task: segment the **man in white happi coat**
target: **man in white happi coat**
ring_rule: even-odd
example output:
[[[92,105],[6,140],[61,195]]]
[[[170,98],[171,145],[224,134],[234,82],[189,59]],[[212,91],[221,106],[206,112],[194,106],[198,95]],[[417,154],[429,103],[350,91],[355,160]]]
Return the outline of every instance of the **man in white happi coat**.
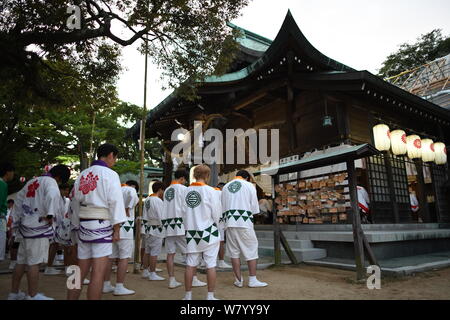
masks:
[[[259,213],[259,205],[255,186],[250,182],[251,176],[246,170],[241,170],[237,172],[236,177],[224,186],[222,192],[222,203],[223,217],[225,221],[225,227],[227,240],[226,245],[228,255],[230,256],[235,277],[234,285],[238,287],[243,287],[243,280],[240,268],[240,255],[242,254],[247,262],[249,270],[249,281],[248,286],[252,288],[267,286],[267,283],[257,280],[256,275],[258,252],[258,241],[254,230],[253,221],[253,215]]]
[[[208,289],[207,300],[217,300],[214,295],[216,280],[216,262],[220,244],[220,240],[218,227],[220,216],[220,206],[218,198],[214,189],[205,183],[209,180],[210,172],[210,168],[205,165],[200,165],[194,168],[194,178],[197,180],[189,186],[185,192],[183,207],[183,220],[186,232],[185,235],[187,244],[186,255],[185,288],[186,291],[184,300],[192,300],[192,283],[194,274],[202,256],[206,264]]]
[[[92,300],[101,300],[103,284],[109,257],[112,253],[112,243],[120,240],[120,226],[127,221],[119,177],[117,173],[111,169],[117,161],[118,149],[112,144],[103,144],[97,148],[97,160],[92,163],[90,167],[82,171],[74,185],[74,194],[71,205],[73,212],[72,223],[78,230],[79,241],[78,246],[78,262],[81,273],[81,280],[85,278],[92,266],[90,281],[87,292],[87,299]],[[68,289],[68,299],[78,299],[82,289]]]
[[[221,214],[219,222],[220,245],[218,256],[218,265],[216,265],[220,268],[233,268],[224,261],[225,253],[225,223],[223,218]],[[220,205],[221,207],[221,200],[222,190],[225,183],[220,183],[214,188],[217,192],[215,193],[219,200]],[[219,211],[222,213],[222,210]]]
[[[165,236],[165,246],[167,253],[167,269],[169,276],[169,288],[172,289],[182,285],[181,283],[176,281],[174,273],[174,259],[177,247],[178,247],[182,254],[186,254],[186,246],[185,230],[183,222],[183,207],[185,199],[184,198],[186,187],[185,185],[189,179],[189,173],[184,169],[179,169],[174,173],[175,180],[172,181],[170,186],[165,190],[164,194],[162,223],[164,228]],[[199,287],[206,286],[206,283],[199,280],[196,274],[194,274],[192,285],[194,287]]]
[[[121,187],[126,212],[127,220],[120,228],[120,240],[114,243],[113,244],[113,250],[107,270],[103,287],[103,293],[109,293],[113,292],[113,295],[130,295],[136,292],[128,289],[124,286],[124,282],[128,267],[128,261],[132,256],[134,248],[134,232],[135,208],[139,201],[137,193],[139,189],[139,186],[137,182],[133,180],[129,180]],[[113,261],[119,259],[117,271],[116,287],[112,286],[110,281]]]
[[[28,292],[26,299],[31,300],[54,300],[38,292],[39,272],[39,264],[47,262],[49,245],[49,238],[53,237],[53,228],[52,226],[53,218],[59,213],[61,196],[58,184],[66,183],[70,176],[70,171],[68,167],[64,165],[57,165],[44,175],[30,180],[21,190],[17,195],[14,208],[12,213],[13,217],[13,232],[18,232],[22,238],[18,251],[17,264],[13,272],[11,293],[8,299],[21,299],[25,298],[19,291],[20,282],[27,266]]]
[[[148,280],[157,281],[165,280],[165,278],[161,277],[156,274],[156,268],[158,256],[161,252],[162,244],[164,237],[162,222],[163,201],[162,200],[164,193],[164,186],[162,182],[156,181],[152,186],[153,193],[144,201],[143,221],[145,240],[145,255],[150,258],[144,257],[144,261],[149,263],[145,263],[142,276],[147,278]]]

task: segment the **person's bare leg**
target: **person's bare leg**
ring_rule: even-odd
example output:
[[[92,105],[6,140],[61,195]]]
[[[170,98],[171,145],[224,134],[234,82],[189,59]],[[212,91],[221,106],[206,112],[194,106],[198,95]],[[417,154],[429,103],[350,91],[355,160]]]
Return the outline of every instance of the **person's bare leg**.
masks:
[[[218,256],[219,260],[224,260],[225,253],[224,242],[225,241],[220,241],[220,244]]]
[[[207,271],[207,278],[208,288],[208,292],[213,292],[215,291],[216,277],[216,269],[214,268],[208,268]]]
[[[156,268],[158,256],[150,256],[149,261],[149,266],[150,272],[155,272],[156,270]]]
[[[13,293],[17,293],[19,292],[20,284],[22,278],[25,272],[26,266],[25,264],[17,264],[14,270],[12,275],[12,279],[11,292]]]
[[[55,258],[58,246],[58,244],[56,243],[52,243],[49,247],[48,257],[48,261],[47,266],[49,267],[53,267],[53,263]]]
[[[144,264],[145,248],[141,248],[140,251],[140,263],[142,267]]]
[[[38,292],[39,271],[39,264],[35,265],[28,266],[27,274],[28,288],[28,294],[30,297],[34,297]]]
[[[236,278],[236,279],[240,281],[242,278],[241,269],[241,265],[240,258],[231,258],[232,265],[234,274]]]
[[[127,258],[125,259],[119,259],[117,273],[117,279],[116,283],[121,283],[123,284],[125,279],[127,268],[128,270],[128,260]]]
[[[66,266],[66,267],[70,265],[69,262],[70,264],[70,251],[68,246],[63,246],[64,258],[64,266]]]
[[[251,260],[247,261],[249,272],[249,276],[256,276],[257,264],[257,260],[255,259],[256,260]]]
[[[108,259],[105,272],[104,281],[110,281],[111,279],[112,268],[114,259]]]
[[[148,269],[149,268],[150,260],[150,255],[146,253],[145,252],[143,259],[143,267],[144,269]]]
[[[87,296],[88,300],[100,300],[102,296],[102,292],[104,279],[106,270],[108,266],[109,258],[108,256],[104,256],[106,257],[94,258],[92,260],[92,270],[91,274],[90,283],[88,287]]]
[[[77,245],[73,245],[75,246],[71,246],[69,250],[70,252],[70,260],[69,265],[78,265]]]
[[[78,265],[80,268],[80,287],[82,284],[82,282],[86,277],[89,272],[91,267],[92,259],[78,259]],[[67,299],[70,300],[78,300],[81,293],[81,286],[80,289],[69,289],[67,293]]]
[[[174,277],[174,261],[175,253],[171,254],[167,254],[167,263],[166,261],[167,269],[169,277]]]
[[[194,273],[196,273],[196,267],[186,266],[185,275],[185,291],[188,292],[192,291],[192,284]]]

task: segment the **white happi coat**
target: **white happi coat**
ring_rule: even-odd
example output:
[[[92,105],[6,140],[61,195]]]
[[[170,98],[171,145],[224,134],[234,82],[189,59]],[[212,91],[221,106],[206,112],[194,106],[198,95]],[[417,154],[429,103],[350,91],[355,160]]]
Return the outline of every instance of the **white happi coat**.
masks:
[[[128,186],[123,186],[122,191],[125,209],[128,208],[129,216],[126,217],[127,221],[121,226],[120,231],[120,239],[134,239],[134,234],[133,232],[135,216],[135,208],[139,201],[136,190],[135,188]]]
[[[23,238],[36,238],[53,237],[53,229],[52,224],[42,219],[47,216],[56,216],[60,210],[60,206],[61,194],[56,180],[49,176],[42,176],[31,180],[21,189],[16,198],[12,213],[13,221],[13,229],[17,229]]]
[[[79,228],[78,232],[80,241],[87,243],[112,243],[113,225],[120,224],[127,221],[119,176],[116,172],[109,168],[101,161],[95,161],[92,166],[82,171],[74,185],[74,194],[72,200],[71,207],[73,211],[72,218],[72,225]],[[92,221],[80,220],[81,211],[88,215],[92,212]],[[106,212],[108,218],[102,219],[98,218],[98,209],[102,212]],[[95,164],[97,163],[102,163],[105,165]],[[82,219],[89,219],[85,217]]]
[[[216,196],[218,205],[218,210],[220,213],[220,215],[218,227],[221,232],[224,231],[225,227],[225,221],[222,214],[223,213],[221,200],[222,194],[222,190],[221,190],[218,188],[214,188],[215,192],[214,195]]]
[[[222,216],[225,222],[225,228],[231,227],[242,228],[249,228],[253,229],[253,215],[260,212],[255,185],[239,177],[237,177],[225,185],[222,190],[222,209],[223,213]]]
[[[156,194],[152,194],[145,200],[144,207],[143,216],[144,234],[151,235],[160,238],[164,238],[164,234],[161,220],[163,215],[163,202]]]
[[[213,246],[218,245],[220,238],[218,228],[221,211],[219,200],[217,196],[217,192],[211,187],[202,183],[194,183],[186,189],[184,198],[183,209],[183,219],[186,232],[187,253],[195,253],[202,252]]]
[[[61,244],[70,246],[72,245],[70,236],[71,228],[71,223],[69,215],[70,205],[70,198],[60,197],[60,209],[54,220],[55,234],[55,241]]]
[[[358,186],[357,187],[358,205],[361,210],[365,213],[369,213],[369,207],[370,201],[369,196],[367,192],[364,187]]]
[[[169,188],[166,189],[164,195],[163,208],[161,221],[163,225],[165,236],[185,236],[185,230],[183,222],[183,204],[185,200],[184,198],[185,192],[187,188],[183,185],[176,182],[172,182]]]

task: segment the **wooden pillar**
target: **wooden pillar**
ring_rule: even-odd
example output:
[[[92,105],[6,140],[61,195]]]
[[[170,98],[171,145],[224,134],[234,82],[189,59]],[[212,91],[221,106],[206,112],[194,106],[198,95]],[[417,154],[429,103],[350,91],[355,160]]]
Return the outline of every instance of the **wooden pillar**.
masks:
[[[275,202],[274,204],[273,224],[274,232],[274,259],[275,265],[281,265],[281,243],[280,226],[278,222],[277,216],[278,210],[279,209],[275,208]],[[275,176],[275,184],[276,186],[279,182],[279,176]]]
[[[429,210],[426,195],[425,188],[425,184],[423,172],[422,160],[420,159],[415,159],[414,162],[416,167],[418,184],[418,190],[419,212],[420,216],[425,224],[431,222]]]
[[[351,211],[352,218],[353,236],[354,242],[355,260],[357,276],[357,280],[364,279],[365,275],[365,261],[364,257],[363,236],[359,212],[358,205],[357,189],[357,185],[355,169],[354,160],[348,160],[347,163],[348,178],[349,186],[350,197],[352,210]]]
[[[394,222],[398,224],[400,221],[398,204],[396,198],[394,185],[393,178],[393,174],[392,165],[390,157],[389,152],[384,152],[383,154],[385,165],[387,172],[388,182],[389,194],[393,212],[394,220]]]

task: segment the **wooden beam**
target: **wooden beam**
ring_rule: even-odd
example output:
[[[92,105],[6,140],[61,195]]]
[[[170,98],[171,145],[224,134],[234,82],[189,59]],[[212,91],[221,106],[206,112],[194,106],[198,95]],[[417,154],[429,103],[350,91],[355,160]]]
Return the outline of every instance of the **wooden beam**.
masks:
[[[239,110],[254,102],[255,102],[264,97],[269,93],[267,92],[261,92],[246,98],[245,100],[242,100],[233,106],[232,109],[237,110]]]
[[[348,178],[349,184],[351,202],[352,212],[351,210],[354,243],[355,261],[357,276],[357,280],[362,280],[365,276],[365,264],[363,243],[362,230],[359,211],[358,207],[357,188],[357,183],[356,178],[354,161],[350,159],[347,163]]]
[[[292,251],[289,244],[282,231],[280,229],[279,234],[280,232],[280,237],[281,243],[283,246],[287,255],[293,264],[298,264],[296,257]]]

